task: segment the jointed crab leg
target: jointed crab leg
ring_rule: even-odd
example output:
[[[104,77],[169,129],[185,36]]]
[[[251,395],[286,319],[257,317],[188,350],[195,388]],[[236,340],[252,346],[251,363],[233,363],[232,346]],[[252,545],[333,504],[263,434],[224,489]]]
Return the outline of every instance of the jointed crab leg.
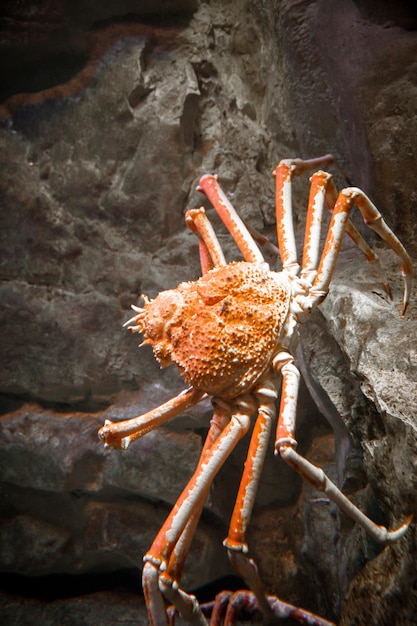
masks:
[[[317,304],[314,300],[316,292],[320,300],[322,292],[327,291],[333,275],[340,249],[342,240],[351,211],[355,205],[358,207],[366,224],[380,236],[385,242],[397,255],[400,259],[402,264],[402,272],[404,280],[404,292],[402,310],[403,316],[407,308],[412,281],[412,266],[410,257],[399,240],[387,225],[376,207],[364,193],[359,189],[353,187],[344,189],[340,192],[333,211],[328,232],[318,270],[310,294],[313,298],[313,305]]]
[[[206,394],[193,388],[189,388],[173,398],[156,408],[143,415],[119,422],[113,422],[106,420],[105,424],[99,431],[98,435],[105,445],[117,448],[127,448],[130,443],[143,436],[160,425],[201,401]]]
[[[253,593],[241,590],[236,592],[227,591],[219,593],[216,597],[215,601],[204,605],[209,611],[212,607],[210,626],[218,626],[223,623],[223,626],[233,626],[239,619],[242,609],[246,610],[251,616],[256,616],[261,609],[257,600]],[[293,619],[309,626],[335,626],[334,623],[315,615],[310,612],[285,602],[274,596],[265,596],[270,607],[273,618],[273,623],[276,624],[278,619]],[[224,616],[225,608],[226,612]]]
[[[380,281],[389,297],[392,298],[391,290],[388,282],[383,272],[379,258],[375,252],[366,242],[357,230],[353,225],[349,219],[346,225],[345,232],[364,254],[368,262],[374,266],[374,269],[378,275]]]
[[[166,563],[188,519],[190,512],[194,510],[195,506],[201,499],[201,495],[210,484],[212,480],[241,437],[243,437],[249,427],[249,419],[254,410],[253,402],[248,395],[249,402],[239,397],[239,407],[233,413],[229,422],[206,453],[189,482],[178,499],[147,555],[152,562],[157,561]]]
[[[187,210],[185,217],[186,223],[189,228],[198,235],[199,243],[200,260],[203,274],[214,267],[218,267],[226,265],[226,261],[222,250],[216,235],[212,226],[206,215],[203,207],[197,209]]]
[[[302,267],[301,276],[311,283],[312,283],[316,275],[320,254],[320,238],[322,219],[328,188],[332,180],[331,174],[323,171],[319,171],[312,174],[310,181],[311,183],[306,222],[304,244],[303,248]]]
[[[326,475],[321,469],[315,466],[289,446],[282,446],[277,442],[278,449],[281,457],[296,471],[313,485],[324,492],[343,512],[363,527],[373,538],[382,543],[386,543],[395,541],[404,535],[413,517],[411,514],[397,529],[390,531],[384,526],[376,524],[351,502]]]
[[[321,490],[349,516],[363,527],[372,537],[381,542],[387,542],[394,541],[399,538],[405,533],[412,518],[412,515],[400,526],[395,530],[389,531],[383,526],[376,524],[351,502],[325,474],[321,469],[315,466],[295,451],[296,442],[294,436],[295,431],[296,405],[299,376],[291,376],[290,371],[296,369],[289,357],[281,369],[283,377],[281,404],[278,421],[277,436],[275,447],[276,452],[299,474],[317,488]],[[279,369],[279,363],[276,359],[273,365]]]
[[[333,163],[334,159],[332,155],[327,155],[314,159],[307,160],[295,159],[285,159],[281,161],[273,172],[276,178],[276,216],[278,240],[282,263],[285,270],[294,275],[298,274],[299,268],[294,232],[292,210],[292,183],[294,176],[300,175],[310,170]]]
[[[149,616],[151,623],[157,625],[166,624],[166,615],[160,615],[160,601],[158,597],[158,578],[166,569],[174,549],[185,528],[192,513],[199,508],[206,498],[208,490],[215,476],[239,440],[249,430],[250,416],[256,407],[250,396],[242,396],[236,403],[230,420],[211,445],[205,452],[194,474],[180,496],[144,559],[145,563],[143,570],[143,585],[149,608]],[[162,575],[161,583],[165,584]]]
[[[183,617],[183,618],[192,622],[196,619],[196,610],[195,597],[188,594],[178,588],[185,560],[199,520],[203,508],[207,493],[201,499],[192,514],[177,542],[171,554],[167,568],[159,578],[159,587],[165,596],[177,609]],[[214,412],[200,458],[198,468],[204,462],[207,452],[212,446],[226,426],[230,419],[230,406],[223,403],[220,404],[216,403],[214,407]]]
[[[264,461],[273,421],[276,415],[275,402],[277,395],[276,387],[271,381],[267,381],[253,393],[259,401],[258,414],[252,435],[244,468],[230,524],[228,536],[224,543],[225,547],[232,550],[238,550],[245,553],[249,550],[246,541],[246,534]]]
[[[280,619],[287,618],[291,618],[301,623],[311,626],[335,626],[334,623],[327,620],[301,608],[291,605],[273,597],[268,597],[268,598],[273,614]]]
[[[277,395],[276,383],[271,379],[253,391],[259,402],[258,416],[255,424],[231,521],[228,536],[224,543],[228,550],[229,557],[235,568],[249,586],[256,598],[259,608],[262,612],[265,624],[276,623],[276,618],[281,619],[291,617],[302,623],[318,626],[335,626],[331,623],[309,612],[283,602],[277,598],[267,597],[264,592],[262,583],[255,562],[247,556],[246,535],[264,461],[267,446],[270,436],[272,424],[276,414],[275,407],[275,402]],[[293,385],[293,371],[298,372],[293,364],[291,355],[282,353],[280,368],[286,381],[287,400],[290,399],[289,387]],[[226,614],[225,624],[232,624],[235,611],[233,595]],[[241,601],[254,605],[249,592],[240,592]],[[296,387],[299,380],[296,376]],[[219,622],[213,621],[216,626]]]
[[[345,232],[365,255],[367,262],[372,263],[378,261],[378,257],[374,250],[369,246],[349,219],[346,225]],[[338,192],[334,183],[333,177],[330,175],[325,184],[325,189],[326,203],[331,214],[332,213],[338,197]],[[316,175],[320,175],[321,171],[313,174],[310,180],[313,181]]]
[[[310,191],[306,221],[305,237],[304,241],[301,276],[312,284],[316,276],[320,258],[320,236],[324,206],[326,203],[330,212],[333,212],[338,196],[332,175],[323,171],[317,171],[310,177]],[[391,296],[390,288],[383,274],[377,254],[373,251],[360,234],[349,219],[345,227],[345,232],[364,254],[368,262],[374,264],[386,292]],[[323,297],[328,293],[324,290]]]
[[[273,421],[275,417],[276,384],[269,379],[253,392],[259,403],[258,414],[251,440],[237,499],[230,525],[228,537],[223,544],[227,547],[230,559],[235,568],[244,579],[256,597],[257,605],[264,615],[264,623],[275,623],[276,618],[281,619],[291,617],[302,623],[318,626],[333,626],[333,624],[307,611],[283,602],[275,597],[266,597],[255,562],[247,556],[246,534]],[[178,584],[184,560],[204,503],[210,484],[207,484],[200,499],[179,538],[171,554],[168,566],[165,571],[161,565],[158,579],[156,575],[156,568],[144,573],[144,583],[148,605],[155,607],[151,615],[155,625],[165,624],[165,614],[161,604],[161,598],[156,598],[159,589],[168,600],[172,602],[185,620],[197,626],[205,626],[206,620],[199,608],[195,598],[178,588]],[[217,406],[211,426],[196,472],[206,463],[211,448],[226,426],[230,418],[230,410]],[[232,600],[225,617],[225,624],[233,624],[236,610],[236,602],[232,593]],[[210,624],[216,626],[220,624],[220,608],[215,603]],[[254,602],[250,592],[240,592],[240,603],[248,604],[252,607]],[[150,564],[144,566],[150,568]]]
[[[273,359],[273,366],[276,371],[282,375],[282,384],[281,397],[276,435],[276,441],[283,445],[296,446],[297,442],[295,438],[295,419],[299,386],[300,382],[300,374],[298,369],[294,363],[294,357],[289,353],[283,350]]]
[[[231,234],[246,261],[256,263],[260,263],[264,262],[263,256],[244,223],[237,213],[218,183],[216,176],[206,175],[200,179],[198,190],[204,192],[216,210],[216,211]]]
[[[276,416],[275,405],[277,394],[276,386],[271,381],[267,381],[253,392],[259,402],[258,413],[251,439],[238,493],[229,528],[228,536],[224,542],[230,559],[235,568],[255,594],[266,620],[272,619],[272,613],[264,593],[262,584],[254,561],[246,556],[248,549],[246,541],[246,535],[252,511],[270,436],[272,423]]]
[[[230,406],[223,403],[221,404],[215,403],[214,408],[214,412],[210,423],[210,427],[198,463],[196,470],[205,462],[207,452],[209,451],[230,420]],[[194,530],[189,529],[187,524],[187,526],[177,543],[170,557],[169,563],[166,571],[174,581],[179,581],[181,577],[183,565],[194,533],[195,527]],[[193,518],[196,517],[198,522],[204,504],[203,500],[200,507],[193,512]]]

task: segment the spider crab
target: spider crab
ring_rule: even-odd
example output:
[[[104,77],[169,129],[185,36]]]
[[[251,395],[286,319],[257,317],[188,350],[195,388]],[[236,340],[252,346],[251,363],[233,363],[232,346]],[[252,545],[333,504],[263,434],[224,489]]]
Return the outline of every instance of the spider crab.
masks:
[[[190,623],[204,625],[207,621],[195,597],[179,587],[184,561],[213,479],[240,439],[246,434],[253,418],[254,426],[225,545],[232,563],[251,590],[226,599],[227,611],[224,623],[232,623],[237,604],[255,605],[262,611],[265,624],[289,616],[303,623],[325,626],[331,623],[311,613],[264,594],[255,563],[248,556],[247,531],[267,446],[276,417],[276,400],[281,386],[281,397],[275,436],[275,451],[302,477],[320,489],[348,515],[380,542],[393,542],[405,533],[411,517],[394,531],[376,524],[356,507],[325,474],[296,451],[295,418],[300,374],[292,356],[297,340],[296,328],[327,295],[344,234],[348,234],[371,262],[378,264],[378,258],[350,221],[351,209],[358,207],[366,224],[378,234],[400,259],[404,281],[402,316],[407,308],[412,279],[411,261],[401,242],[388,227],[375,206],[359,188],[349,187],[338,193],[331,175],[320,170],[312,174],[301,269],[297,259],[292,214],[292,180],[296,176],[334,163],[331,155],[308,160],[295,159],[281,160],[274,172],[276,179],[276,220],[282,272],[271,271],[255,240],[262,244],[260,233],[251,233],[231,205],[214,176],[204,175],[197,189],[205,193],[237,244],[244,260],[226,264],[221,247],[203,208],[186,211],[186,223],[198,235],[202,277],[193,282],[182,283],[175,289],[162,292],[151,302],[145,295],[143,308],[132,306],[135,314],[126,324],[131,332],[144,333],[144,344],[150,344],[162,368],[175,362],[189,387],[177,396],[144,415],[118,423],[107,421],[98,434],[107,447],[126,448],[130,443],[208,396],[212,397],[213,415],[198,465],[144,559],[143,585],[150,623],[155,626],[165,626],[172,617],[167,617],[165,599]],[[320,227],[325,205],[332,211],[328,233],[320,254]],[[213,602],[211,624],[221,624],[223,601]]]

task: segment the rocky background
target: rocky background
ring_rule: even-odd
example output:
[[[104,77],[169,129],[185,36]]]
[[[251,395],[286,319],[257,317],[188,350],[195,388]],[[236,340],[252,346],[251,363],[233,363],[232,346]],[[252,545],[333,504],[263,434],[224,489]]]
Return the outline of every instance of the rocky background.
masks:
[[[349,181],[367,191],[416,260],[417,12],[412,2],[373,2],[369,0],[248,0],[118,1],[12,0],[1,3],[0,18],[1,385],[0,460],[0,623],[10,625],[35,624],[102,625],[147,623],[139,587],[142,557],[195,466],[208,425],[211,405],[205,403],[138,441],[125,452],[104,450],[96,435],[104,420],[140,415],[184,388],[176,370],[160,371],[151,353],[121,328],[132,302],[200,275],[196,239],[184,226],[184,211],[205,201],[195,188],[201,174],[215,172],[241,215],[259,230],[274,238],[274,186],[271,172],[280,158],[334,153],[345,175],[335,172],[340,187]],[[375,275],[356,249],[346,243],[329,298],[302,329],[303,352],[296,356],[305,377],[300,399],[298,436],[301,451],[343,485],[346,493],[376,520],[395,528],[410,513],[417,514],[417,304],[415,294],[405,319],[399,316],[402,287],[396,256],[380,248],[382,262],[394,294],[390,302]],[[270,450],[248,541],[269,591],[344,625],[412,625],[417,612],[416,523],[401,540],[383,549],[275,458]],[[211,596],[215,589],[204,585],[232,573],[222,546],[245,452],[243,442],[217,478],[185,568],[183,584]],[[296,223],[301,233],[308,183],[296,181]],[[229,259],[238,256],[225,231],[218,228]]]

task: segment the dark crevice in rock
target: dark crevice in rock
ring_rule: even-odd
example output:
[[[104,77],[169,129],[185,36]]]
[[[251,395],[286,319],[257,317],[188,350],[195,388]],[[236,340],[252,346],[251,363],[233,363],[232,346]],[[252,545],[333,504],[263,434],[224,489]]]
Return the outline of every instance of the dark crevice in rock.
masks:
[[[107,572],[101,572],[93,571],[82,574],[63,574],[59,573],[43,576],[28,576],[10,573],[0,573],[0,589],[5,592],[27,598],[34,598],[48,602],[61,599],[81,596],[102,591],[115,590],[122,590],[137,593],[141,590],[141,575],[140,568],[130,568]]]
[[[108,408],[111,404],[111,399],[101,399],[96,396],[90,398],[87,397],[75,402],[62,402],[46,401],[45,399],[26,393],[21,393],[17,394],[0,394],[0,415],[17,410],[26,403],[34,403],[46,410],[58,413],[85,413],[89,414],[94,413],[98,413]]]
[[[130,13],[118,16],[112,16],[108,18],[100,20],[96,20],[91,24],[90,31],[99,30],[115,24],[120,24],[139,23],[154,27],[178,28],[180,30],[186,27],[189,23],[190,15],[184,15],[179,12],[175,12],[166,14],[157,12],[146,15],[147,14],[142,15],[134,13]]]
[[[417,7],[414,0],[401,0],[394,3],[386,0],[382,2],[375,3],[375,0],[354,0],[362,17],[374,23],[379,24],[387,28],[396,26],[410,31],[417,30]]]
[[[86,65],[88,58],[84,53],[57,52],[51,58],[37,59],[33,60],[29,54],[27,59],[18,56],[14,58],[15,66],[11,68],[9,63],[6,68],[0,68],[0,103],[16,93],[29,93],[38,92],[66,82],[80,72]]]
[[[55,574],[44,576],[28,576],[0,572],[0,590],[4,592],[25,598],[37,599],[46,602],[51,602],[62,599],[78,597],[99,592],[112,591],[119,591],[142,595],[141,567],[137,568],[128,568],[106,572],[91,571],[83,574]],[[226,589],[232,591],[244,588],[245,584],[240,576],[232,575],[226,575],[218,578],[198,587],[188,590],[197,597],[200,603],[212,601],[216,594]]]
[[[25,401],[20,395],[0,394],[0,415],[15,411],[22,407]]]

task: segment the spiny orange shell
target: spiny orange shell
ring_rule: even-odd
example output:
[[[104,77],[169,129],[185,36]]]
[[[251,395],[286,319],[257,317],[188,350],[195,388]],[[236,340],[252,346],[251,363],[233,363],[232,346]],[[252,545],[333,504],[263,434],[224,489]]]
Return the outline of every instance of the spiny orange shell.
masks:
[[[144,333],[146,341],[152,345],[155,355],[162,367],[174,363],[179,367],[185,382],[212,395],[234,397],[250,389],[269,366],[280,336],[280,331],[287,314],[289,303],[289,286],[281,274],[270,272],[267,265],[263,266],[245,262],[235,262],[223,267],[213,269],[195,282],[181,283],[176,289],[162,292],[152,301],[145,305]]]

